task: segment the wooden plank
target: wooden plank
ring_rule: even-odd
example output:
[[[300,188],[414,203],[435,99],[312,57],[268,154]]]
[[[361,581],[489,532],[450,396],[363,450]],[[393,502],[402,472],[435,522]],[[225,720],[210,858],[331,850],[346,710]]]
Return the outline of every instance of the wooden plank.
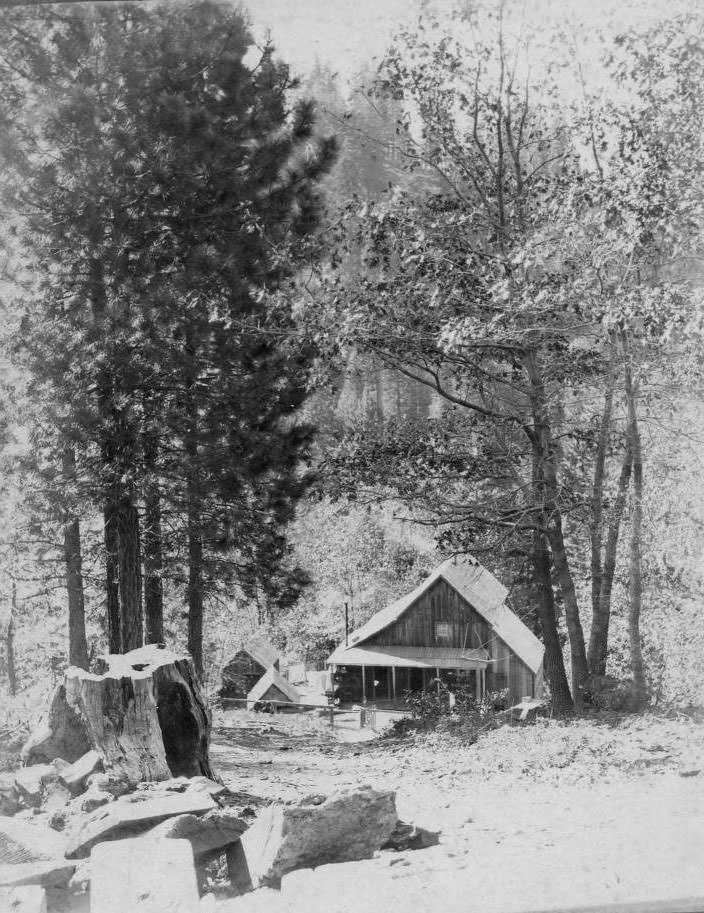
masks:
[[[198,909],[199,899],[196,874],[191,845],[187,840],[162,840],[149,849],[147,841],[137,838],[98,844],[93,849],[91,856],[91,913],[186,913],[193,913]]]

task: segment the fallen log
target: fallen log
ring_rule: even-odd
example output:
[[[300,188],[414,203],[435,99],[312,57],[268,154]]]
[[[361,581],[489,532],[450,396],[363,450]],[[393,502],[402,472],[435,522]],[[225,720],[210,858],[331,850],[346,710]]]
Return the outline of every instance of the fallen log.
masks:
[[[105,769],[133,783],[148,780],[161,780],[177,776],[213,776],[209,760],[210,711],[197,683],[192,661],[188,655],[174,653],[153,644],[122,655],[111,655],[101,660],[100,675],[72,666],[66,671],[62,685],[55,691],[47,720],[25,745],[23,757],[28,765],[52,756],[74,763],[92,749],[97,753]]]

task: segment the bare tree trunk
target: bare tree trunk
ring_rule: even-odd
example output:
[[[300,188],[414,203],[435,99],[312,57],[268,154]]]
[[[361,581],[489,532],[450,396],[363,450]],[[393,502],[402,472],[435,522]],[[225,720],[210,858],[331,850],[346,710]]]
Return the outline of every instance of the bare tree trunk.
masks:
[[[143,645],[143,631],[140,560],[140,542],[139,519],[137,509],[130,496],[124,496],[120,504],[117,519],[119,549],[118,560],[120,608],[121,652],[128,652]]]
[[[529,350],[523,358],[530,384],[529,393],[533,418],[533,427],[528,433],[538,461],[537,483],[547,526],[547,536],[565,607],[565,615],[570,645],[572,689],[572,697],[575,708],[580,709],[582,702],[582,685],[588,674],[584,635],[580,619],[579,606],[564,539],[557,476],[555,449],[551,434],[545,388],[541,372],[534,353]]]
[[[594,656],[601,652],[601,643],[598,637],[601,601],[600,597],[602,584],[603,513],[604,481],[607,451],[612,421],[615,378],[613,360],[610,360],[604,398],[604,406],[601,419],[595,461],[591,502],[592,506],[590,528],[591,556],[591,581],[592,623],[588,655],[590,672],[595,672]]]
[[[147,643],[162,643],[164,639],[163,618],[163,589],[162,574],[163,568],[160,494],[157,489],[153,488],[147,492],[145,500],[144,549],[144,575],[145,637]]]
[[[82,574],[82,558],[79,520],[75,517],[68,519],[64,526],[64,552],[68,598],[69,663],[84,669],[88,669],[88,655],[85,625],[85,607]],[[65,480],[69,481],[75,478],[75,455],[72,447],[65,447],[63,453],[63,471]]]
[[[538,607],[543,642],[545,646],[545,670],[551,693],[553,714],[560,715],[573,710],[573,703],[567,679],[557,625],[550,569],[550,558],[548,548],[543,534],[537,530],[533,533],[533,563],[539,592]]]
[[[630,442],[627,442],[623,458],[616,496],[609,524],[603,562],[597,611],[593,615],[588,657],[590,673],[601,675],[606,674],[611,605],[611,597],[616,566],[617,552],[621,521],[623,516],[632,467],[632,454]]]
[[[6,651],[6,665],[9,692],[13,696],[17,693],[17,684],[14,645],[14,623],[16,611],[17,597],[16,583],[13,579],[10,611],[10,615],[6,631],[5,641]]]
[[[120,617],[118,555],[118,536],[116,510],[114,503],[110,501],[105,503],[104,512],[104,532],[107,616],[109,653],[114,654],[122,652],[121,624]]]
[[[630,561],[630,599],[628,621],[631,658],[631,666],[638,707],[642,707],[646,700],[646,690],[643,658],[640,634],[640,621],[642,606],[642,509],[643,485],[642,447],[636,408],[636,392],[632,376],[631,366],[628,360],[627,340],[624,332],[624,351],[626,355],[625,383],[628,411],[628,435],[633,457],[633,506],[631,522]]]

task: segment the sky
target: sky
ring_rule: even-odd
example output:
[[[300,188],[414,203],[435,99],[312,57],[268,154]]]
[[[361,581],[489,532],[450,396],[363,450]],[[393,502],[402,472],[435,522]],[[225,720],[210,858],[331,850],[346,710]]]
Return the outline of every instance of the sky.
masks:
[[[282,58],[291,65],[298,75],[305,76],[317,62],[331,66],[338,74],[343,85],[368,63],[380,60],[394,32],[401,26],[415,22],[422,0],[242,0],[251,17],[256,38],[261,42],[269,29]],[[566,17],[573,23],[586,54],[601,28],[612,32],[634,24],[646,25],[660,17],[672,15],[676,8],[684,9],[703,0],[511,0],[511,6],[535,20],[553,21]],[[424,0],[436,10],[445,11],[456,6],[459,0]]]

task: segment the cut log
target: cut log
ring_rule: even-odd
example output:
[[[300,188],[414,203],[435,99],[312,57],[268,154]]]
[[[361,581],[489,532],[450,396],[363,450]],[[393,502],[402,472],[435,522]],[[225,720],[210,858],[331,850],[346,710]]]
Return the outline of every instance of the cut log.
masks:
[[[23,886],[11,888],[0,888],[0,909],[13,913],[47,913],[46,892],[41,886]]]
[[[216,808],[215,803],[206,791],[191,791],[184,794],[175,794],[166,798],[157,798],[131,802],[125,797],[95,811],[82,821],[69,837],[66,857],[72,859],[85,857],[96,844],[142,834],[165,819],[182,815],[201,815]]]
[[[314,797],[313,803],[293,806],[269,806],[262,811],[256,821],[235,846],[228,851],[228,869],[232,885],[241,891],[262,886],[278,886],[284,874],[295,869],[319,866],[324,864],[369,858],[388,841],[394,831],[397,820],[394,792],[376,791],[369,786],[337,792],[328,798]]]
[[[90,673],[76,667],[70,667],[65,674],[63,685],[55,692],[47,722],[26,744],[23,754],[29,764],[52,753],[73,763],[93,749],[100,758],[106,770],[133,783],[148,780],[161,780],[176,776],[213,776],[208,755],[211,715],[198,686],[191,659],[153,645],[140,648],[124,655],[111,655],[101,661],[102,674]]]
[[[193,913],[197,910],[199,901],[196,875],[191,846],[187,840],[168,840],[159,844],[158,852],[146,853],[143,840],[122,840],[96,846],[91,855],[91,913],[176,913]]]

